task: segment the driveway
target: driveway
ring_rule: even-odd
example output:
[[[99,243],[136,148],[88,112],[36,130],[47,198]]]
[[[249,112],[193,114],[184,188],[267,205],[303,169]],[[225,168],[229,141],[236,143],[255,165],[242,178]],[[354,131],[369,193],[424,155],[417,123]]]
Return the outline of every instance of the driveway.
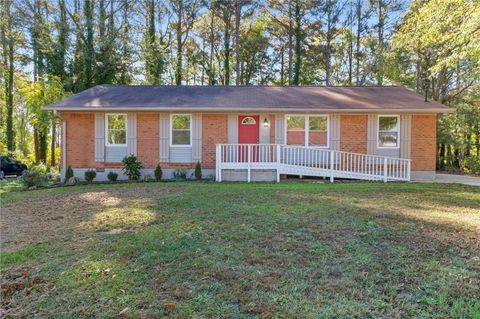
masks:
[[[467,176],[463,175],[446,174],[442,173],[437,173],[435,177],[435,178],[434,182],[441,183],[454,183],[467,185],[480,186],[480,177]]]

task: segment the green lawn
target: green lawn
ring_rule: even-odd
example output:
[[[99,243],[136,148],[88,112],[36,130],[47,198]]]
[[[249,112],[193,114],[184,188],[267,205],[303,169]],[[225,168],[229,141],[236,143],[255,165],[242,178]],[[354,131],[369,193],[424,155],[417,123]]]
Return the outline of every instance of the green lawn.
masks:
[[[2,311],[13,317],[103,317],[146,318],[166,316],[173,318],[254,318],[258,317],[305,318],[480,318],[480,189],[466,186],[433,184],[325,183],[288,182],[277,184],[193,183],[150,183],[80,186],[21,192],[12,187],[3,192],[1,222]]]

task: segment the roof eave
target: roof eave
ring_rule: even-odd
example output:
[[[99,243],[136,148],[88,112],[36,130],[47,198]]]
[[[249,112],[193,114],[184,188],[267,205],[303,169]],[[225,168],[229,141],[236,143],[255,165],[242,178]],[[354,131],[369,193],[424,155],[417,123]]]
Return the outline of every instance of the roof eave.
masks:
[[[451,113],[455,111],[453,108],[440,108],[436,107],[430,108],[413,108],[405,109],[401,108],[397,109],[392,108],[364,109],[340,109],[336,108],[328,109],[296,108],[284,108],[280,107],[276,108],[244,108],[240,107],[236,108],[189,107],[77,107],[45,106],[44,110],[60,111],[89,112],[120,111],[158,111],[183,112],[187,111],[192,112],[223,112],[227,111],[230,112],[234,111],[239,112],[288,112],[292,113],[299,112],[308,112],[339,113],[379,113],[383,112],[398,113]]]

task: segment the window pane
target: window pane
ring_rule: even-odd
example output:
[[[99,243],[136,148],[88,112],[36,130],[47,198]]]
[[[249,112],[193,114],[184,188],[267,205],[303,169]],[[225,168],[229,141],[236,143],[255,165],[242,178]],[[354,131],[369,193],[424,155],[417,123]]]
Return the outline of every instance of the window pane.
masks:
[[[287,144],[292,145],[305,145],[305,117],[301,116],[293,116],[291,117],[287,117]]]
[[[327,117],[321,116],[310,116],[309,119],[309,125],[310,131],[326,131],[327,129]]]
[[[287,117],[287,129],[305,129],[305,117],[301,116],[294,116],[290,117]]]
[[[124,130],[108,130],[108,143],[111,144],[126,144],[126,131]]]
[[[188,130],[174,130],[172,133],[172,144],[175,145],[189,145],[190,143],[190,131]]]
[[[107,115],[108,125],[107,135],[108,143],[113,145],[118,144],[126,144],[126,115]]]
[[[172,117],[172,128],[175,129],[190,129],[190,116],[186,115],[175,115],[173,116]]]
[[[327,144],[327,132],[325,131],[310,131],[309,134],[309,146],[326,146]]]
[[[384,147],[397,147],[397,132],[380,132],[379,135],[379,146]]]
[[[125,130],[126,124],[126,120],[125,115],[108,115],[108,129],[118,129]]]
[[[397,126],[397,122],[398,118],[396,117],[380,117],[379,120],[379,131],[395,131]]]
[[[248,125],[252,125],[256,124],[256,122],[254,118],[250,117],[246,117],[242,120],[242,124]]]

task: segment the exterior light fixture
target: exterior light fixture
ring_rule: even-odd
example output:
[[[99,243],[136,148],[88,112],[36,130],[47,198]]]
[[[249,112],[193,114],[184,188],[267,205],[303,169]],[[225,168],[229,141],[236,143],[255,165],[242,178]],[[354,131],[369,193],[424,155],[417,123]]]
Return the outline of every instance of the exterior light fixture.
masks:
[[[264,127],[268,127],[269,126],[269,122],[268,122],[267,118],[265,118],[263,124]]]

